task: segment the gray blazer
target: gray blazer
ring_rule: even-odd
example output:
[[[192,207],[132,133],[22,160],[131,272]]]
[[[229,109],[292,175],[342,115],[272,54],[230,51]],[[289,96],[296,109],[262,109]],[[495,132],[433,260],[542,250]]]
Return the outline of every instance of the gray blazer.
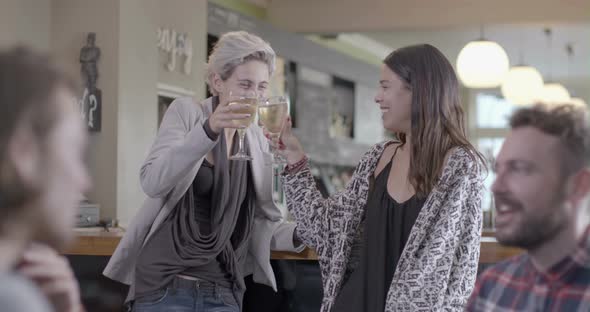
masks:
[[[192,183],[206,155],[218,142],[211,141],[203,129],[203,125],[212,112],[212,102],[211,98],[199,103],[190,98],[179,98],[172,102],[163,119],[155,141],[140,171],[140,180],[142,188],[148,197],[140,210],[132,221],[102,274],[108,277],[131,286],[129,300],[133,299],[135,266],[137,258],[142,247],[173,209]],[[270,286],[276,291],[276,282],[270,263],[270,250],[279,250],[300,252],[305,246],[294,246],[293,241],[294,223],[284,223],[280,210],[273,204],[271,183],[272,173],[268,144],[260,127],[254,124],[247,129],[250,154],[253,159],[251,165],[256,194],[256,209],[245,271],[253,274],[254,281]]]

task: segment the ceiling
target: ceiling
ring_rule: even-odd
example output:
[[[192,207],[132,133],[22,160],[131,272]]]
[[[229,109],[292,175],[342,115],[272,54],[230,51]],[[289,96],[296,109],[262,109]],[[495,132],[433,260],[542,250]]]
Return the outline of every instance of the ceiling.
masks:
[[[571,23],[590,22],[590,1],[586,0],[424,0],[404,1],[400,0],[247,0],[266,9],[268,21],[288,31],[310,33],[366,32],[398,30],[434,29],[439,28],[475,26],[483,24],[546,23]]]
[[[527,64],[535,67],[539,70],[546,80],[551,76],[554,80],[576,80],[590,77],[590,23],[563,24],[495,25],[484,27],[484,38],[498,42],[505,50],[509,57],[511,65],[516,65],[522,61]],[[361,34],[389,47],[395,49],[409,45],[423,43],[428,43],[440,49],[454,64],[461,49],[470,41],[480,37],[480,27],[461,27],[436,30],[403,30],[361,33]],[[552,30],[550,49],[549,41],[544,31],[545,26]],[[573,55],[569,57],[565,47],[570,43],[573,47]]]
[[[590,0],[496,0],[492,1],[474,0],[416,0],[412,1],[390,0],[245,0],[266,10],[267,20],[278,27],[294,32],[309,34],[346,34],[338,39],[371,52],[380,59],[391,50],[413,44],[428,43],[437,47],[455,64],[458,53],[467,42],[478,38],[483,24],[485,37],[502,45],[508,54],[512,66],[522,61],[538,69],[547,81],[550,77],[559,81],[590,81]],[[548,26],[552,31],[551,50],[544,30]],[[566,44],[573,44],[574,54],[569,58],[565,48]]]
[[[266,10],[267,19],[274,25],[290,31],[311,34],[325,34],[348,33],[341,40],[357,42],[357,47],[363,47],[381,59],[385,51],[413,44],[429,43],[440,49],[454,63],[459,52],[466,43],[480,37],[480,29],[484,24],[484,33],[486,38],[497,42],[504,47],[509,56],[511,65],[519,64],[522,55],[525,62],[539,69],[547,80],[550,76],[556,80],[590,78],[590,0],[496,0],[492,1],[474,0],[416,0],[412,1],[390,0],[245,0]],[[543,30],[547,26],[553,30],[551,50]],[[565,45],[571,43],[574,48],[574,54],[569,60]]]

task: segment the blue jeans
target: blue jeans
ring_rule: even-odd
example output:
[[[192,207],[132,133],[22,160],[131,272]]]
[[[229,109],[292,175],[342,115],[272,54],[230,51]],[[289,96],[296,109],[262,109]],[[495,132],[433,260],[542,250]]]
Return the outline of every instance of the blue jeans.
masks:
[[[195,281],[182,280],[176,277],[174,282],[166,288],[141,296],[135,300],[132,311],[137,312],[159,312],[163,311],[180,312],[239,312],[240,310],[236,297],[231,289],[201,280]]]

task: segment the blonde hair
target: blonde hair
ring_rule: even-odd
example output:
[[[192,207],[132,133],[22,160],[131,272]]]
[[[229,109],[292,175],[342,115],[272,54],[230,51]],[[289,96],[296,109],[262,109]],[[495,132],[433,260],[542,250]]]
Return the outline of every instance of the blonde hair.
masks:
[[[211,93],[217,96],[217,93],[213,86],[215,74],[218,74],[222,80],[228,79],[232,74],[236,67],[249,61],[254,60],[260,61],[268,65],[269,75],[272,75],[275,69],[275,61],[276,55],[274,51],[268,43],[259,37],[244,31],[236,31],[223,34],[215,45],[206,65],[206,81]]]

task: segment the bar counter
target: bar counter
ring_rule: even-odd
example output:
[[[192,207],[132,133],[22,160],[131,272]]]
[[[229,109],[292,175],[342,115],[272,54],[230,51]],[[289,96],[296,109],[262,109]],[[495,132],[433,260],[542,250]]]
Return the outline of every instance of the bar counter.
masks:
[[[72,247],[64,253],[68,255],[101,256],[111,256],[123,235],[125,230],[118,228],[111,228],[108,232],[101,228],[76,228],[76,241]],[[489,264],[496,263],[523,252],[520,249],[511,247],[501,246],[493,237],[493,232],[488,231],[484,231],[481,241],[480,258],[480,264]],[[317,256],[313,250],[308,248],[299,253],[276,251],[271,252],[271,259],[284,260],[317,260]]]

